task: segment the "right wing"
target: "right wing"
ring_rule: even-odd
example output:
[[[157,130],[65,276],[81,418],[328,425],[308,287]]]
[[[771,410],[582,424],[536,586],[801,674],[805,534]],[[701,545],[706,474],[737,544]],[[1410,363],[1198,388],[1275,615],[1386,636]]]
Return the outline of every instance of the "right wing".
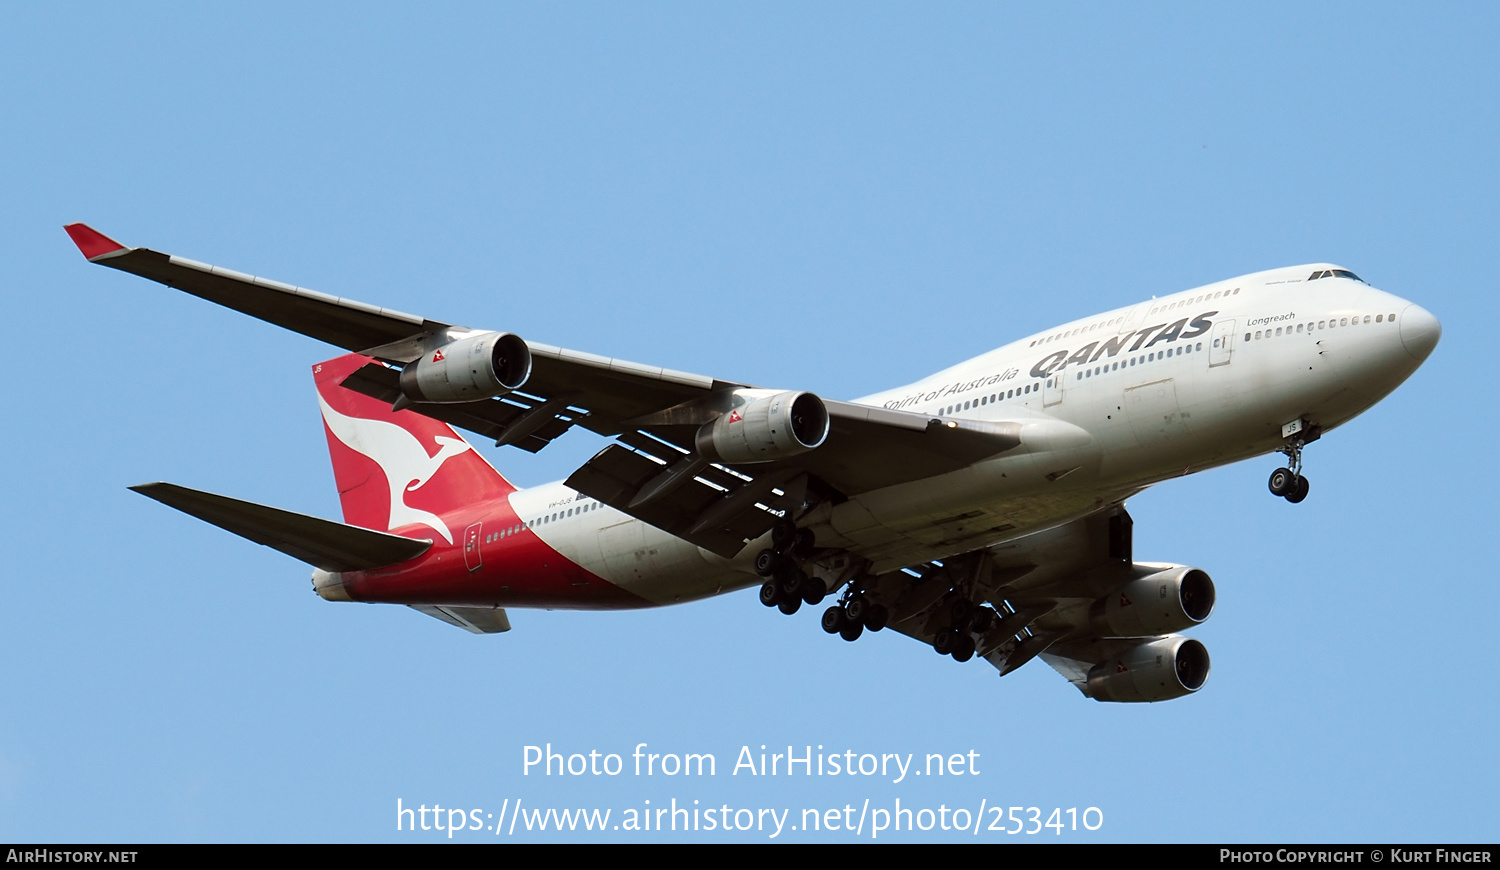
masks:
[[[929,566],[917,566],[916,575],[901,570],[877,578],[872,594],[890,610],[890,627],[931,646],[955,637],[957,623],[973,641],[972,653],[987,660],[1004,676],[1039,656],[1088,697],[1106,701],[1161,701],[1198,690],[1207,676],[1210,661],[1201,643],[1176,634],[1212,613],[1214,592],[1206,573],[1183,566],[1134,562],[1131,551],[1132,521],[1121,504],[1072,522]]]

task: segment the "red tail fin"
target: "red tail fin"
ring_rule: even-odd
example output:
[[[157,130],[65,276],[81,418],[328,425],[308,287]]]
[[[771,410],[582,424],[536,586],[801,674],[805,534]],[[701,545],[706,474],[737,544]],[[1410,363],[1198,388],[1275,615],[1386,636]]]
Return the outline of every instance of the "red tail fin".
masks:
[[[354,353],[313,366],[332,462],[346,523],[383,531],[409,530],[412,536],[431,537],[426,528],[452,544],[454,535],[445,518],[460,509],[503,497],[516,490],[449,425],[409,410],[395,411],[380,401],[340,386],[342,379],[373,360]]]

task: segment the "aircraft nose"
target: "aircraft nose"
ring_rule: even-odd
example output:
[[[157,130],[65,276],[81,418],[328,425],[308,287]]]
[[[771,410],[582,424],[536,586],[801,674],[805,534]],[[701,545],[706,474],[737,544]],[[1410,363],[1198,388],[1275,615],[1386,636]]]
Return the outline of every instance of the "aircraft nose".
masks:
[[[1438,342],[1441,335],[1441,325],[1435,316],[1419,305],[1411,304],[1401,313],[1399,329],[1403,344],[1409,354],[1418,361],[1424,361],[1430,354]]]

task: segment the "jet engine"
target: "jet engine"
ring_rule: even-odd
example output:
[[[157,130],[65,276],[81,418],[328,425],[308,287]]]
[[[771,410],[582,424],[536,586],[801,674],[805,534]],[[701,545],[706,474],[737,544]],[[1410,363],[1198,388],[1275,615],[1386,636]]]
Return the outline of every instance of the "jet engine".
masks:
[[[521,387],[531,374],[532,359],[528,346],[520,337],[508,333],[487,332],[454,341],[430,352],[404,368],[400,377],[400,388],[406,399],[415,402],[448,403],[476,401],[499,396]]]
[[[1210,669],[1209,656],[1203,643],[1176,634],[1146,641],[1100,663],[1089,671],[1086,695],[1099,701],[1114,702],[1152,702],[1168,700],[1195,692],[1205,683]]]
[[[826,407],[815,394],[795,391],[776,392],[741,390],[736,392],[736,398],[744,401],[699,429],[694,440],[699,453],[712,460],[731,464],[768,462],[801,454],[820,446],[828,435],[830,420]]]
[[[1189,628],[1206,620],[1212,614],[1216,596],[1214,586],[1206,572],[1189,566],[1137,563],[1133,566],[1138,574],[1148,572],[1095,602],[1089,610],[1092,627],[1103,637],[1143,637],[1166,634]]]

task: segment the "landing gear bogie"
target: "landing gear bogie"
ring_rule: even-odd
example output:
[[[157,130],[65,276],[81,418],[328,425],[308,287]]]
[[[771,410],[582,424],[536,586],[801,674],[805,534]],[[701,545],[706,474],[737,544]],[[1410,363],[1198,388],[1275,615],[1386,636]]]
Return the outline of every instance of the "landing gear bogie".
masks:
[[[1310,488],[1306,478],[1302,474],[1302,451],[1306,445],[1320,437],[1321,429],[1318,425],[1299,419],[1283,426],[1284,445],[1277,450],[1289,459],[1288,467],[1279,468],[1273,471],[1268,481],[1268,487],[1273,495],[1284,498],[1292,504],[1301,503],[1307,496]]]
[[[853,595],[844,604],[844,608],[846,619],[852,622],[863,623],[865,619],[868,602],[862,595]]]
[[[793,562],[785,561],[777,568],[774,580],[779,587],[784,597],[791,598],[801,598],[806,580],[806,576],[800,567]]]

